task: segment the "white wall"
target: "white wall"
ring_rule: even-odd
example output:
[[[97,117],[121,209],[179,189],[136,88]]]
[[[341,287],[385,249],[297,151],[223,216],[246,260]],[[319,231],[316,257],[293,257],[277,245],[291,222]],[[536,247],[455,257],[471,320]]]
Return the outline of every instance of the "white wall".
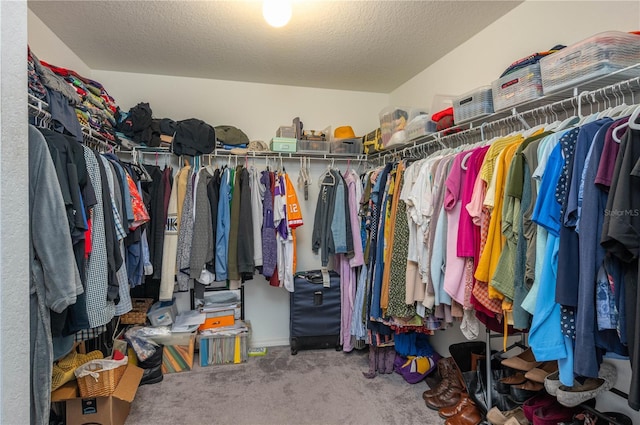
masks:
[[[371,93],[227,81],[93,70],[93,77],[102,83],[124,111],[142,101],[149,102],[155,117],[179,120],[189,118],[199,118],[213,125],[232,125],[241,129],[253,140],[257,139],[269,141],[280,125],[290,125],[294,117],[299,116],[306,129],[322,129],[329,125],[333,128],[343,125],[351,125],[358,136],[370,131],[378,126],[378,112],[388,103],[388,95]]]
[[[626,31],[638,30],[640,26],[640,1],[541,1],[529,0],[515,8],[460,46],[395,90],[391,94],[391,105],[431,105],[433,96],[437,94],[459,95],[485,85],[489,85],[512,63],[535,52],[544,51],[558,44],[570,45],[600,32],[611,30]]]
[[[26,32],[27,12],[26,1],[1,2],[0,3],[0,164],[0,424],[29,424],[30,377],[29,316],[29,262],[28,237],[29,233],[28,212],[29,188],[28,184],[27,119],[27,98],[26,49],[27,36]]]
[[[65,44],[30,10],[28,10],[27,26],[28,28],[28,43],[33,53],[41,60],[43,60],[50,64],[74,70],[80,75],[84,77],[91,78],[92,74],[90,68]]]

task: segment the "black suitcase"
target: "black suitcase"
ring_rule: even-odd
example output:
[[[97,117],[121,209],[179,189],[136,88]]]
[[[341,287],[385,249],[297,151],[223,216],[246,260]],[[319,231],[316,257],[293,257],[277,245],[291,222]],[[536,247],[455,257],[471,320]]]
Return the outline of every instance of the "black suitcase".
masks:
[[[323,284],[322,274],[320,270],[297,272],[294,282],[294,291],[290,295],[290,346],[292,355],[297,354],[298,350],[309,349],[329,348],[333,347],[337,350],[341,349],[340,341],[341,307],[340,276],[334,271],[329,271],[330,285],[327,289]]]

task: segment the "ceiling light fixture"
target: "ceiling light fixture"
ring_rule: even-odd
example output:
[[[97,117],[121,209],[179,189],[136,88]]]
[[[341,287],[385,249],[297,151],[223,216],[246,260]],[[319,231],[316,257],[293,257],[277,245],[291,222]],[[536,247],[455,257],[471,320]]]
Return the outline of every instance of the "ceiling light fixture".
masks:
[[[272,26],[277,28],[285,26],[289,21],[292,15],[292,7],[291,0],[263,0],[263,15],[267,23]]]

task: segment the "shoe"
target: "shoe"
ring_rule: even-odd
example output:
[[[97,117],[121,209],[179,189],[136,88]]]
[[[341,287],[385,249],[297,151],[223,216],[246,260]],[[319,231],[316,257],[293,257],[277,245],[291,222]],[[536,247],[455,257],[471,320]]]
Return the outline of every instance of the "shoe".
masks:
[[[554,404],[538,408],[534,413],[533,423],[536,425],[555,425],[566,422],[571,422],[576,412],[575,409],[562,406],[556,403]]]
[[[154,384],[163,381],[163,375],[162,371],[161,366],[157,366],[152,368],[144,369],[142,378],[139,385],[140,386],[148,384]]]
[[[493,407],[487,412],[486,419],[493,425],[505,425],[510,418],[514,418],[518,424],[524,424],[528,423],[523,411],[522,407],[518,407],[512,410],[501,412],[497,407]]]
[[[423,392],[423,399],[441,394],[448,387],[448,382],[451,378],[452,374],[452,369],[454,366],[453,358],[450,357],[446,358],[442,358],[437,362],[438,372],[441,377],[441,379],[438,385],[430,389]]]
[[[557,371],[546,376],[544,382],[545,389],[550,395],[555,397],[558,389],[561,384],[559,377],[559,372]]]
[[[534,368],[539,366],[541,362],[537,362],[531,348],[529,348],[518,355],[502,360],[501,362],[504,366],[523,371],[527,372]]]
[[[454,406],[441,408],[438,412],[439,416],[444,419],[447,419],[458,414],[468,406],[474,405],[473,401],[469,397],[468,393],[464,392],[465,393],[461,393],[460,399],[458,403]]]
[[[558,405],[557,400],[553,397],[543,392],[527,400],[523,403],[522,407],[525,417],[529,422],[533,422],[534,412],[541,407],[552,405]]]
[[[532,369],[524,374],[525,378],[538,383],[544,383],[547,376],[552,373],[558,371],[558,364],[556,360],[544,362],[538,367]]]
[[[442,392],[433,396],[428,396],[424,398],[426,406],[433,410],[439,410],[445,407],[455,406],[460,400],[461,394],[465,389],[464,383],[461,375],[455,363],[451,361],[451,368],[446,370],[447,375],[443,379],[443,384],[444,388]]]
[[[510,398],[515,402],[519,404],[523,403],[527,400],[536,395],[544,388],[543,384],[538,383],[526,380],[523,384],[515,385],[510,386]]]
[[[526,382],[527,378],[525,378],[525,374],[521,372],[518,372],[513,375],[504,377],[500,379],[500,383],[508,385],[517,385],[522,384]]]
[[[435,396],[428,397],[424,400],[427,407],[433,410],[439,410],[446,407],[451,407],[456,405],[460,400],[463,389],[462,387],[450,386],[445,389],[443,393]]]
[[[562,385],[558,388],[556,395],[558,402],[564,406],[573,407],[577,406],[586,401],[594,398],[599,394],[612,388],[615,384],[617,376],[617,372],[615,366],[605,362],[601,364],[598,378],[585,378],[582,382],[578,382],[570,387]]]
[[[477,425],[481,423],[483,416],[480,410],[474,405],[469,405],[458,414],[449,418],[445,420],[445,425]]]

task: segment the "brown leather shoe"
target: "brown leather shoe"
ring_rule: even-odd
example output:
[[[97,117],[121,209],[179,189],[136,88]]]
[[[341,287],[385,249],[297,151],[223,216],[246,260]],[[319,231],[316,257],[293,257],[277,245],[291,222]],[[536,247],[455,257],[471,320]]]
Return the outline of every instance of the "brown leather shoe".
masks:
[[[449,385],[451,378],[452,380],[453,359],[450,357],[440,359],[437,364],[438,366],[438,372],[442,378],[439,384],[435,387],[430,389],[423,392],[423,399],[441,394]]]
[[[455,406],[460,400],[463,389],[462,387],[451,385],[444,390],[444,392],[438,395],[426,398],[425,403],[427,407],[433,410],[439,410],[445,407]]]
[[[550,374],[554,372],[558,371],[558,364],[556,360],[544,362],[539,366],[530,370],[525,375],[526,379],[536,382],[544,384],[546,377]]]
[[[515,374],[501,378],[500,383],[508,385],[517,385],[522,384],[527,380],[525,377],[524,373],[520,372],[515,373]]]
[[[501,361],[502,365],[515,369],[522,371],[527,372],[534,368],[539,366],[541,364],[536,360],[531,348],[527,348],[526,350],[515,356],[505,359]]]
[[[461,393],[459,402],[455,405],[450,407],[441,408],[438,412],[439,416],[444,419],[447,419],[458,414],[463,410],[469,406],[474,405],[473,401],[469,397],[468,393],[464,392],[465,393]]]
[[[483,416],[480,410],[474,405],[469,405],[458,414],[449,418],[445,421],[445,425],[478,425],[483,420]]]

